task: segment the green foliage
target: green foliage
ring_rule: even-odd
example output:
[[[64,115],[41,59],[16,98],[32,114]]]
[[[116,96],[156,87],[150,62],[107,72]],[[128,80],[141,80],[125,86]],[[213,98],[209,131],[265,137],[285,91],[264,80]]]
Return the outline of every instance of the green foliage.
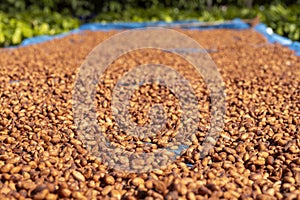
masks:
[[[80,24],[79,20],[70,16],[65,16],[57,12],[52,12],[48,9],[41,10],[37,9],[31,9],[25,12],[16,13],[15,15],[8,14],[0,11],[0,46],[4,46],[15,45],[19,44],[23,39],[39,35],[53,35],[69,31],[69,30],[77,28]]]
[[[262,22],[266,24],[274,30],[277,34],[285,36],[293,40],[300,41],[300,6],[296,5],[292,5],[288,7],[286,7],[280,4],[276,5],[272,5],[263,7],[264,6],[256,6],[252,9],[246,8],[241,9],[240,12],[237,12],[238,8],[234,7],[228,7],[227,11],[223,15],[225,19],[231,19],[236,17],[245,18],[252,18],[258,16]]]
[[[269,9],[264,12],[264,22],[269,26],[277,33],[288,37],[293,40],[300,40],[300,6],[295,5],[291,6],[287,9],[284,7],[280,5],[271,5]]]
[[[141,8],[129,8],[122,12],[109,12],[101,13],[92,20],[95,22],[130,21],[134,21],[138,22],[147,21],[156,21],[160,20],[169,22],[178,20],[195,19],[206,22],[230,20],[235,18],[252,19],[258,16],[263,23],[265,23],[273,29],[278,34],[288,37],[293,40],[300,40],[300,6],[296,5],[285,7],[280,4],[267,6],[256,6],[252,8],[240,8],[236,6],[221,6],[217,7],[215,6],[209,9],[200,11],[180,10],[177,8],[151,8],[146,10]]]
[[[149,0],[69,0],[8,0],[0,3],[0,46],[18,45],[23,39],[43,34],[52,35],[62,33],[77,28],[80,24],[90,22],[137,21],[135,22],[148,21],[156,21],[160,20],[169,22],[178,20],[195,19],[206,22],[230,20],[237,17],[244,19],[250,19],[259,16],[260,20],[268,25],[278,34],[288,37],[293,40],[300,40],[300,0],[288,0],[284,1],[278,0],[273,1],[253,0]]]

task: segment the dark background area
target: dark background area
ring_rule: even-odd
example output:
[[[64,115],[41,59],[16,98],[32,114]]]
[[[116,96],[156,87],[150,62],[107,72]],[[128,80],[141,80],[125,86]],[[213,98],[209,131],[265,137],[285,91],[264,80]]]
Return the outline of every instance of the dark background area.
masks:
[[[68,12],[72,13],[75,17],[91,17],[92,15],[96,15],[102,12],[120,12],[124,11],[128,9],[137,8],[142,8],[146,9],[153,8],[174,8],[195,11],[200,11],[211,8],[214,6],[228,6],[232,5],[241,8],[246,7],[250,8],[257,5],[266,5],[264,6],[280,4],[285,6],[296,5],[300,5],[300,0],[284,0],[286,1],[278,0],[273,1],[271,0],[266,1],[262,0],[187,0],[189,1],[181,0],[121,0],[117,1],[103,0],[36,0],[4,0],[0,5],[0,10],[6,11],[11,13],[14,12],[21,12],[33,7],[41,9],[48,8],[54,11],[63,12]]]

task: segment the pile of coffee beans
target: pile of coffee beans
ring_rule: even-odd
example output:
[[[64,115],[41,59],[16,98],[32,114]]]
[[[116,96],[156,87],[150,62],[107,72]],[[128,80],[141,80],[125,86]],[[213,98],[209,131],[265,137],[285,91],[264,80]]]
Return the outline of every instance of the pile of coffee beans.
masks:
[[[129,135],[116,129],[116,125],[111,112],[111,99],[114,86],[124,73],[138,65],[150,63],[169,65],[188,79],[198,99],[199,115],[199,128],[188,148],[171,164],[146,173],[132,173],[113,169],[90,152],[79,138],[74,121],[72,106],[72,93],[80,66],[90,51],[102,41],[117,33],[116,31],[106,32],[85,32],[31,46],[0,50],[0,199],[127,199],[240,199],[300,199],[300,116],[300,57],[295,56],[293,51],[280,45],[268,43],[263,36],[252,30],[238,30],[216,30],[198,31],[177,30],[197,40],[201,46],[206,49],[217,66],[225,83],[226,101],[225,125],[215,145],[204,158],[200,157],[201,144],[210,127],[210,103],[209,92],[201,76],[194,73],[191,65],[181,57],[160,50],[146,49],[125,54],[116,60],[103,75],[99,81],[95,99],[95,104],[99,126],[109,140],[123,147],[128,152],[149,152],[166,146],[175,133],[180,121],[181,114],[177,98],[168,88],[155,84],[145,84],[135,91],[131,98],[129,111],[132,117],[132,121],[141,126],[149,124],[148,111],[155,103],[162,103],[168,118],[166,129],[150,137]],[[125,158],[118,160],[125,163],[130,161]],[[141,161],[136,159],[137,167]]]

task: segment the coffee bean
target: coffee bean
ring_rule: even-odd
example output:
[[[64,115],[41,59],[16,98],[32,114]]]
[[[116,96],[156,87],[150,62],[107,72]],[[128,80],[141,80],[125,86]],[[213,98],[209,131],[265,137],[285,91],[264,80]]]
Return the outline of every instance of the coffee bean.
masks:
[[[17,156],[13,158],[7,160],[6,163],[13,164],[19,163],[21,159],[21,157]]]
[[[106,196],[106,195],[110,193],[110,192],[113,188],[113,186],[108,186],[104,187],[102,191],[102,195]]]
[[[153,180],[153,184],[154,188],[157,192],[164,193],[166,191],[166,187],[164,183],[161,181],[157,180]]]
[[[104,178],[105,182],[106,183],[110,185],[113,185],[115,182],[115,178],[114,180],[113,176],[107,176]]]
[[[59,195],[64,198],[67,198],[71,196],[72,192],[71,190],[70,192],[70,190],[66,188],[63,188],[59,190]]]
[[[52,194],[50,193],[46,196],[46,200],[54,200],[58,199],[58,196],[56,194]]]
[[[187,187],[183,184],[177,184],[179,185],[175,185],[177,186],[177,190],[179,193],[180,194],[184,196],[187,194]]]
[[[33,199],[40,200],[45,199],[49,192],[47,189],[45,189],[37,193],[33,196]]]
[[[77,191],[73,191],[72,193],[72,197],[76,199],[80,199],[85,200],[87,199],[82,192]]]
[[[267,164],[272,165],[274,162],[274,158],[272,156],[268,156],[267,159]]]
[[[132,182],[133,185],[136,186],[144,185],[144,180],[141,178],[139,177],[137,177],[133,179]]]
[[[118,199],[121,199],[121,195],[119,191],[117,190],[114,190],[110,191],[111,196]]]
[[[3,166],[2,166],[0,170],[2,173],[7,173],[11,171],[13,167],[13,164],[7,164]]]
[[[74,170],[73,172],[72,170],[72,174],[76,180],[83,182],[85,181],[85,178],[82,173],[79,172]]]
[[[196,40],[206,49],[214,49],[209,55],[215,63],[222,76],[226,93],[225,123],[219,138],[207,135],[215,126],[211,113],[216,113],[207,85],[213,80],[204,81],[203,77],[213,70],[203,70],[203,74],[199,74],[187,60],[175,54],[157,49],[146,49],[130,52],[117,58],[101,76],[96,87],[95,98],[95,110],[98,124],[105,137],[98,138],[89,135],[90,124],[86,124],[85,136],[90,137],[89,146],[80,139],[80,134],[74,121],[74,113],[72,93],[80,65],[95,46],[117,32],[85,32],[81,35],[75,34],[44,43],[1,51],[0,72],[0,199],[57,199],[61,198],[86,199],[181,199],[296,199],[299,195],[300,169],[300,161],[298,157],[300,145],[298,134],[299,120],[299,58],[290,50],[277,44],[271,45],[258,33],[246,29],[238,31],[221,29],[205,31],[187,30],[177,30]],[[132,118],[132,122],[138,126],[150,125],[151,120],[147,114],[153,105],[159,104],[163,107],[167,121],[160,133],[131,135],[125,130],[120,131],[112,114],[122,112],[112,106],[112,96],[115,85],[128,71],[139,65],[151,63],[167,65],[175,70],[187,80],[197,96],[199,116],[183,113],[177,94],[169,88],[159,83],[146,83],[139,86],[132,94],[129,105],[129,114]],[[190,120],[199,119],[198,128],[188,141],[183,144],[175,139],[183,114],[187,114]],[[174,151],[179,150],[185,143],[189,148],[169,164],[166,157],[160,163],[154,157],[142,158],[133,154],[160,151],[164,146]],[[116,155],[107,152],[106,146],[101,144],[105,139],[122,147]],[[128,166],[138,172],[117,171],[112,163]],[[203,158],[201,151],[207,147],[203,142],[205,140],[214,147]],[[109,156],[109,162],[105,163],[99,152]],[[187,100],[190,94],[186,94],[185,87],[181,89]],[[82,86],[92,79],[82,80]],[[152,172],[142,173],[147,168]],[[170,80],[167,75],[163,81]],[[200,52],[199,57],[205,55]],[[77,90],[85,92],[83,88]],[[81,116],[87,118],[92,116]]]

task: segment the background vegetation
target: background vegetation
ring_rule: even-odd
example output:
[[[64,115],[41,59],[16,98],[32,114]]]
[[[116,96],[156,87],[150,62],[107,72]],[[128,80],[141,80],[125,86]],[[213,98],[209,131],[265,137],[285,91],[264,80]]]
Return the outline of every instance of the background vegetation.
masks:
[[[289,0],[285,1],[277,0],[274,1],[252,0],[151,0],[88,0],[4,0],[0,5],[0,46],[18,45],[24,38],[45,34],[52,35],[68,31],[78,27],[83,23],[92,22],[132,21],[155,21],[160,20],[169,21],[191,19],[197,19],[203,21],[220,21],[229,20],[237,17],[245,19],[255,18],[257,16],[277,33],[293,40],[300,40],[300,0]]]

